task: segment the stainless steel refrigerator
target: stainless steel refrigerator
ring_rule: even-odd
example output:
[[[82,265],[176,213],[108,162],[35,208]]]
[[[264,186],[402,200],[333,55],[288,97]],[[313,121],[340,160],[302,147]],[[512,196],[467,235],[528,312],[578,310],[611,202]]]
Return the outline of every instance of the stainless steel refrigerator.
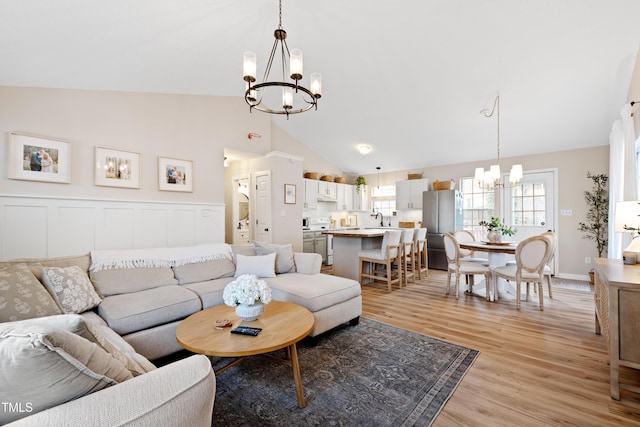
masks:
[[[463,228],[463,202],[462,193],[456,190],[442,190],[438,191],[423,191],[423,226],[427,228],[427,241],[429,268],[447,270],[447,264],[442,235],[443,232],[453,232]]]

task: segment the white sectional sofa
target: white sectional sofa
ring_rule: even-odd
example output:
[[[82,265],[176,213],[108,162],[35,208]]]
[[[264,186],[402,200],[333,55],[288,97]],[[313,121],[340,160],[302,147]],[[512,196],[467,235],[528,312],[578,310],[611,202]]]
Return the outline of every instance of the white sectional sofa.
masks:
[[[132,425],[151,425],[159,417],[178,416],[174,425],[210,425],[216,380],[205,356],[194,356],[157,369],[151,361],[181,350],[174,333],[181,320],[193,313],[222,303],[223,288],[239,274],[255,274],[269,282],[273,299],[296,303],[309,309],[315,317],[315,327],[309,336],[316,336],[345,322],[357,324],[362,308],[360,285],[355,281],[320,273],[321,259],[317,254],[293,253],[290,245],[256,244],[237,246],[220,244],[175,248],[158,248],[117,251],[96,251],[84,256],[43,259],[28,259],[0,262],[0,322],[0,369],[0,377],[12,379],[0,385],[0,402],[11,402],[0,409],[0,424],[18,419],[17,425],[87,425],[108,425],[128,422]],[[59,386],[64,369],[35,373],[43,364],[32,359],[34,348],[46,356],[49,364],[74,365],[85,379],[80,391]],[[48,381],[56,382],[56,399],[33,397],[30,390],[40,388],[46,398]],[[179,408],[186,395],[191,395],[188,404],[199,410],[200,418],[192,418]],[[174,383],[182,371],[183,377],[175,386],[176,393],[155,393],[159,384]],[[143,402],[135,399],[148,393],[155,396]]]

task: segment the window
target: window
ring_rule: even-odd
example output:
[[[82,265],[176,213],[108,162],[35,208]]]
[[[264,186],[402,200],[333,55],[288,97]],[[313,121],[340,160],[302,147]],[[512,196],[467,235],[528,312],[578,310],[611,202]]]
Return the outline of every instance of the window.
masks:
[[[372,187],[372,193],[371,197],[372,203],[372,208],[373,212],[380,212],[386,218],[391,217],[396,210],[395,189],[395,185],[387,185],[389,186]]]
[[[514,226],[535,226],[546,223],[545,185],[540,182],[538,183],[523,183],[513,188],[512,193],[512,221]]]
[[[464,211],[463,228],[473,233],[477,240],[484,239],[485,229],[478,224],[484,220],[489,221],[494,214],[495,202],[495,194],[492,189],[488,190],[478,184],[474,178],[461,178],[461,190],[463,194],[463,207]]]

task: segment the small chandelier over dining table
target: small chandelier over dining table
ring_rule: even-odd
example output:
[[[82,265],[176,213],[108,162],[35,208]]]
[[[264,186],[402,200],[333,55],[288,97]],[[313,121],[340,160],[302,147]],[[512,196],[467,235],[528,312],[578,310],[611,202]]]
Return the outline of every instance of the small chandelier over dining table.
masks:
[[[506,188],[501,178],[500,163],[501,150],[500,152],[500,94],[498,93],[494,101],[492,110],[486,109],[482,110],[481,113],[488,118],[496,114],[497,122],[497,163],[493,165],[487,170],[482,167],[476,167],[474,176],[479,186],[483,186],[488,189],[495,188],[493,189]],[[523,177],[523,169],[521,164],[516,164],[512,166],[509,177],[509,182],[515,187]]]
[[[310,90],[300,84],[303,77],[303,54],[301,49],[289,49],[286,41],[287,33],[282,27],[282,11],[281,0],[279,0],[279,26],[274,32],[275,40],[266,67],[262,83],[252,84],[256,82],[257,68],[257,58],[254,52],[245,52],[243,56],[243,78],[246,83],[245,100],[250,107],[250,112],[254,109],[271,114],[283,114],[287,116],[304,112],[313,108],[317,109],[317,101],[321,97],[322,89],[321,73],[310,73]],[[281,58],[282,80],[269,80],[269,76],[277,52]],[[289,77],[293,83],[286,78],[286,71],[289,70]],[[281,97],[276,93],[279,87],[281,91]],[[279,103],[280,107],[274,107]]]

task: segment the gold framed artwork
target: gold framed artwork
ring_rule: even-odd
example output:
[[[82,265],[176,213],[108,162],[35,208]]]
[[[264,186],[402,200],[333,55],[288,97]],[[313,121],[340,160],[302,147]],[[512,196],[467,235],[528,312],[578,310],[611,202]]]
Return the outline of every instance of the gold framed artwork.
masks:
[[[177,159],[165,157],[158,157],[158,189],[161,191],[170,191],[193,192],[193,162],[189,160]]]
[[[8,178],[12,179],[38,181],[56,183],[71,183],[71,142],[50,137],[18,132],[10,132],[10,138],[8,158]]]
[[[296,202],[296,185],[292,184],[284,184],[284,203],[287,204],[295,204]]]
[[[95,146],[95,163],[94,184],[98,186],[104,186],[124,188],[140,188],[141,167],[141,157],[140,153],[118,149]]]

